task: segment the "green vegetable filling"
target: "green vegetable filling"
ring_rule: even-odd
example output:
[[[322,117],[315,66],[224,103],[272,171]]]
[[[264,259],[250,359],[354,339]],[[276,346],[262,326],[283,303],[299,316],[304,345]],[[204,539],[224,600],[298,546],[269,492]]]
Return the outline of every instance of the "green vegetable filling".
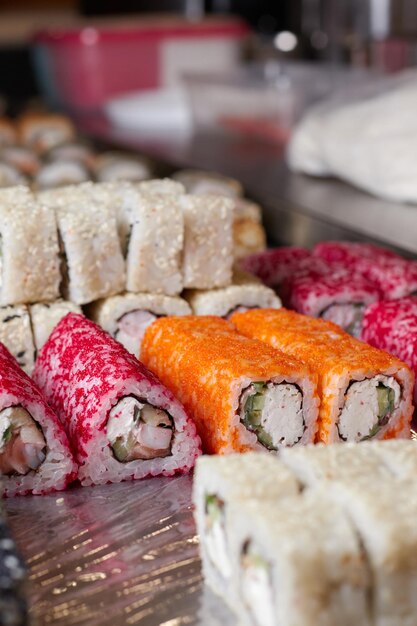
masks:
[[[241,421],[248,430],[255,433],[259,442],[269,450],[278,450],[273,444],[272,437],[267,433],[262,425],[261,421],[265,400],[265,393],[267,389],[267,384],[263,382],[254,382],[251,386],[254,390],[256,392],[248,397],[244,405],[244,415]]]
[[[3,434],[3,443],[6,444],[11,440],[12,436],[12,425],[11,425],[7,427]]]
[[[216,494],[210,494],[206,495],[205,502],[205,507],[206,519],[210,528],[215,522],[220,522],[223,516],[224,510],[224,502]]]
[[[379,383],[376,389],[378,405],[378,416],[377,423],[373,426],[368,435],[362,438],[362,441],[371,439],[376,436],[379,432],[388,422],[390,414],[392,413],[395,407],[395,393],[393,389],[384,385],[383,383]]]

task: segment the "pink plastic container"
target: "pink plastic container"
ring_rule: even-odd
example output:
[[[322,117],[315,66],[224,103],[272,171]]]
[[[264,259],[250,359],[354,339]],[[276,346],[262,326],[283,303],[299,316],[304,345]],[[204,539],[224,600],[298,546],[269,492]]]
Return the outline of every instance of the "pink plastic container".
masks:
[[[235,67],[239,60],[243,41],[249,33],[247,26],[238,19],[212,19],[199,22],[190,22],[178,19],[153,19],[145,18],[141,20],[135,18],[133,22],[118,24],[110,22],[67,29],[55,29],[39,32],[34,39],[35,62],[41,86],[47,99],[54,104],[73,109],[97,109],[107,100],[119,94],[140,90],[154,89],[177,85],[183,73],[199,71],[216,71]]]

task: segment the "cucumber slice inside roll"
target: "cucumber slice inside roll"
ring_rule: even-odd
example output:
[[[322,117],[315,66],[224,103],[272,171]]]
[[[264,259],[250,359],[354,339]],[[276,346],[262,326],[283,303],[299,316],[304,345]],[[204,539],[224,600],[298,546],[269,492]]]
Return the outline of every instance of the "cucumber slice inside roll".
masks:
[[[125,396],[119,400],[117,404],[110,411],[107,423],[107,436],[115,458],[120,462],[127,462],[137,460],[144,460],[169,456],[171,453],[174,434],[174,423],[172,417],[165,411],[149,404],[132,396]]]
[[[211,562],[221,576],[226,579],[230,577],[232,573],[231,563],[229,558],[228,543],[226,535],[225,512],[225,502],[215,494],[205,494],[205,540],[204,544]]]
[[[260,444],[269,450],[276,451],[283,445],[288,446],[296,444],[301,438],[305,430],[305,425],[303,415],[303,399],[301,390],[296,384],[287,383],[261,382],[252,382],[248,388],[243,391],[240,401],[240,415],[241,423],[250,431],[256,434],[257,439]]]

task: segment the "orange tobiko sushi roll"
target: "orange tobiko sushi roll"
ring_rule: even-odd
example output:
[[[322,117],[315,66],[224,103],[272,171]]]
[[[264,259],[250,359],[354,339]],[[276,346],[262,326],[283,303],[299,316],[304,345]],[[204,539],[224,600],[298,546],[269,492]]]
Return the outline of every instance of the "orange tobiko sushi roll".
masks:
[[[251,338],[255,338],[284,352],[287,356],[296,357],[313,370],[318,376],[320,401],[319,424],[319,441],[330,443],[345,441],[357,442],[372,439],[386,439],[409,436],[413,409],[412,400],[414,377],[412,372],[405,363],[385,352],[370,346],[350,336],[332,322],[313,318],[286,310],[259,309],[233,315],[231,319],[238,331]]]
[[[205,452],[222,454],[255,450],[269,450],[275,452],[282,447],[308,443],[314,441],[317,429],[318,402],[316,376],[310,372],[309,367],[296,359],[255,340],[239,334],[228,321],[214,316],[162,317],[147,328],[141,348],[141,360],[176,395],[195,422]]]

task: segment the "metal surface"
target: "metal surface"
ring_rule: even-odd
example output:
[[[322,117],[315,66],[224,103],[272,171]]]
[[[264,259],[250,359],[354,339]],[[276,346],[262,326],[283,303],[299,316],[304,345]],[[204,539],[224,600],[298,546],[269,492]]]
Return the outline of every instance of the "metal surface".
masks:
[[[201,574],[198,547],[191,507],[191,476],[172,478],[157,478],[100,487],[76,487],[55,495],[23,497],[6,500],[5,504],[11,529],[18,546],[29,567],[28,593],[32,626],[55,624],[62,626],[117,626],[132,625],[153,626],[212,625],[235,626],[235,620],[220,600],[204,587]]]
[[[310,246],[323,239],[340,239],[365,240],[383,244],[411,256],[417,255],[417,206],[383,201],[335,179],[320,179],[292,174],[284,163],[284,147],[248,138],[217,135],[196,135],[190,138],[143,136],[111,130],[101,118],[83,119],[81,126],[86,132],[110,141],[139,150],[166,165],[159,172],[168,175],[174,168],[194,167],[217,171],[238,178],[245,187],[247,194],[261,203],[264,209],[264,218],[270,243],[294,244]]]

